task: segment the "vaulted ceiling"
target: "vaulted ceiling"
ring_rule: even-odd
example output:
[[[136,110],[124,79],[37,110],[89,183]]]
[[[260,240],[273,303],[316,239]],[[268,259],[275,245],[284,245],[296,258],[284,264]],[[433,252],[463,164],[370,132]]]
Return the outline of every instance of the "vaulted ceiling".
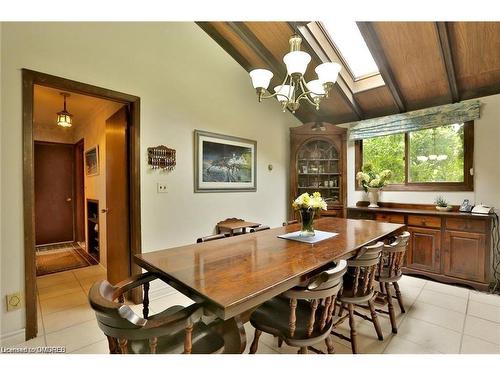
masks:
[[[355,80],[346,69],[342,70],[329,98],[323,100],[319,111],[304,103],[295,114],[301,122],[326,121],[336,124],[387,115],[489,95],[500,93],[500,22],[358,22],[358,27],[379,68],[380,74],[366,78]],[[247,71],[257,68],[267,68],[275,73],[270,88],[279,85],[287,70],[281,59],[289,50],[288,38],[295,32],[302,36],[303,42],[302,49],[313,57],[305,77],[307,81],[313,78],[313,66],[328,61],[342,62],[342,58],[319,22],[198,22],[199,26],[206,32]]]

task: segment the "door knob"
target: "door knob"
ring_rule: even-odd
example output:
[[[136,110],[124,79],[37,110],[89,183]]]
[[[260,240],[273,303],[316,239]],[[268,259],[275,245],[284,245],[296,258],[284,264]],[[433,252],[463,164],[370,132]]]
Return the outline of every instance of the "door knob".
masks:
[[[72,200],[72,199],[68,197],[67,199],[66,197],[66,202],[71,202]]]
[[[110,211],[106,208],[102,209],[101,208],[101,213],[106,213]]]

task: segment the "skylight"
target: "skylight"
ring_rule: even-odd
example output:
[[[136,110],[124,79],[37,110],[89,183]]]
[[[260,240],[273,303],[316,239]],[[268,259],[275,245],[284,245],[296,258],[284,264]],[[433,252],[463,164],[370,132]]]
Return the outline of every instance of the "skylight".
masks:
[[[355,22],[345,21],[323,21],[322,24],[338,51],[341,55],[355,79],[378,73],[378,68],[359,30]]]

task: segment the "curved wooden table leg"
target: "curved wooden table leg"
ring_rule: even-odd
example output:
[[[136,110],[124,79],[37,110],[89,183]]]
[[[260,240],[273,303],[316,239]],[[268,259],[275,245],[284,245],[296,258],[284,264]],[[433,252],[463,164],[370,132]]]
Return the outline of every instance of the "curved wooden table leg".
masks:
[[[242,320],[237,316],[225,321],[218,320],[209,325],[224,337],[225,345],[225,349],[224,353],[231,354],[239,354],[243,353],[246,347],[246,335]]]

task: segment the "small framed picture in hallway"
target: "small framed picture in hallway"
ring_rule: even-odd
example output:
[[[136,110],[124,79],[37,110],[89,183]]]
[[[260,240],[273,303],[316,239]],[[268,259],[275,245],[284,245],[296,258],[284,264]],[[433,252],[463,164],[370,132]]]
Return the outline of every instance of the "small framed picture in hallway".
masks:
[[[195,130],[195,192],[249,191],[256,191],[256,141],[230,136]]]
[[[85,167],[86,175],[89,176],[94,176],[99,174],[99,158],[98,145],[96,145],[88,149],[85,153]]]

